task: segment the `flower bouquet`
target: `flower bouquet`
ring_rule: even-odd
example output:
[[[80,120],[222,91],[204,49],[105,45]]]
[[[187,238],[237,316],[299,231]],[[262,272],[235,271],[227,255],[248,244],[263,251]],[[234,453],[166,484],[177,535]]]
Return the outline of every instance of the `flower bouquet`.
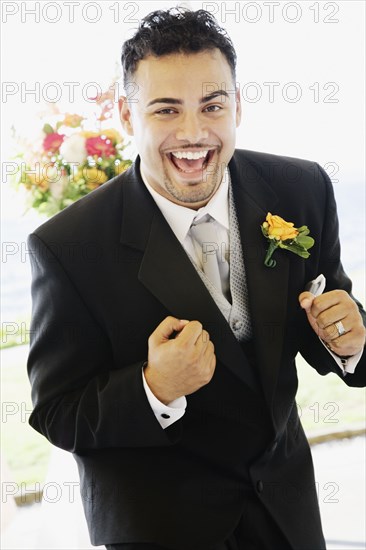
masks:
[[[17,155],[22,161],[17,172],[15,181],[18,186],[24,186],[27,190],[27,201],[29,206],[48,216],[53,215],[106,182],[110,179],[126,170],[133,162],[123,157],[123,152],[126,146],[122,137],[114,128],[103,128],[103,123],[109,119],[113,103],[110,95],[106,94],[97,102],[100,112],[94,114],[93,121],[78,114],[60,113],[56,114],[53,121],[44,122],[41,139],[38,144]]]
[[[264,262],[265,266],[274,268],[276,265],[276,260],[271,257],[277,248],[288,250],[306,259],[311,255],[308,251],[315,243],[314,239],[309,235],[310,231],[308,227],[304,225],[298,228],[294,227],[294,223],[285,221],[282,217],[268,213],[266,219],[261,226],[262,235],[267,239],[269,243]]]

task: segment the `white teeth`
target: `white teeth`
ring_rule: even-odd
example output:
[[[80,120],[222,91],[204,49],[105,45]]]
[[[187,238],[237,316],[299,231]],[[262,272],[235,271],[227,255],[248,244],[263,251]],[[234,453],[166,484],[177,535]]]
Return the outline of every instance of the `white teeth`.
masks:
[[[184,158],[190,160],[195,160],[206,157],[208,153],[207,149],[206,151],[198,151],[194,152],[190,151],[176,151],[171,153],[172,155],[178,159],[182,159]]]

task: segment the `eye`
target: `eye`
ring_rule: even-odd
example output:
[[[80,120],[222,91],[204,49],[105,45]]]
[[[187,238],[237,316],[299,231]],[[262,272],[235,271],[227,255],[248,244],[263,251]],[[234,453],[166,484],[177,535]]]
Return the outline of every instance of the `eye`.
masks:
[[[169,108],[166,108],[156,111],[156,114],[161,115],[167,115],[174,114],[177,112],[173,109]]]
[[[211,105],[207,106],[204,110],[206,112],[217,112],[223,109],[222,108],[220,105],[214,104],[216,105]]]

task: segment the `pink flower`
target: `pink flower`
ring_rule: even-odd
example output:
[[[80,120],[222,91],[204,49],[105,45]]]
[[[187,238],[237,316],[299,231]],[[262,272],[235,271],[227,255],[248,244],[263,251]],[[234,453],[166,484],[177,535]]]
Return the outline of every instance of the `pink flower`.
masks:
[[[46,134],[46,135],[43,142],[43,146],[44,150],[53,153],[57,153],[64,140],[65,136],[56,132],[57,133],[52,133]]]
[[[93,156],[95,155],[99,157],[108,157],[112,156],[116,154],[116,150],[109,138],[100,136],[95,137],[91,137],[86,140],[86,148],[88,155]]]

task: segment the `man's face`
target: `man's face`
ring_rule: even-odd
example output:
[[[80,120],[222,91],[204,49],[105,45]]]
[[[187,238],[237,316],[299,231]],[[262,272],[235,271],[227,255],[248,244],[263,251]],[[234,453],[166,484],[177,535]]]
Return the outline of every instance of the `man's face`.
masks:
[[[234,152],[236,128],[239,124],[241,114],[239,94],[234,91],[235,87],[228,62],[218,49],[192,54],[173,54],[160,57],[150,56],[140,61],[134,74],[135,91],[130,102],[122,99],[121,118],[125,131],[134,137],[141,160],[141,170],[148,183],[160,194],[177,204],[196,209],[207,203],[220,185],[223,172]]]

